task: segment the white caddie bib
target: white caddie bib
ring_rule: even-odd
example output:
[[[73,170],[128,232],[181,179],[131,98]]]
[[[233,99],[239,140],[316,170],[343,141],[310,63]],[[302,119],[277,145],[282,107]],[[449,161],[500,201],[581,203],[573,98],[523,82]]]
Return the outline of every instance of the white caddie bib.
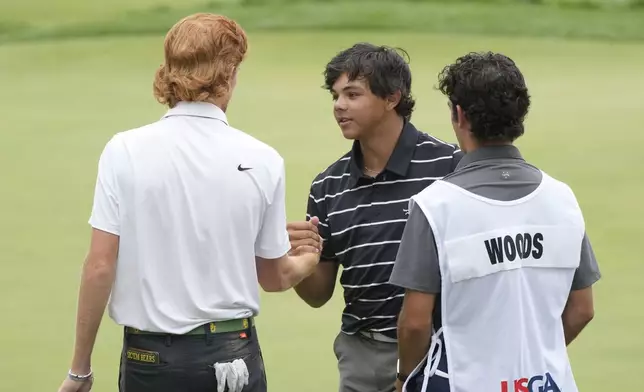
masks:
[[[484,198],[445,181],[437,181],[412,199],[426,215],[434,234],[439,255],[442,284],[441,300],[442,326],[432,341],[427,365],[413,371],[425,373],[425,383],[434,375],[440,344],[445,344],[451,392],[577,392],[567,353],[561,316],[570,292],[573,278],[580,261],[581,246],[585,230],[584,220],[575,196],[568,186],[543,173],[542,182],[534,192],[518,200],[504,202]]]

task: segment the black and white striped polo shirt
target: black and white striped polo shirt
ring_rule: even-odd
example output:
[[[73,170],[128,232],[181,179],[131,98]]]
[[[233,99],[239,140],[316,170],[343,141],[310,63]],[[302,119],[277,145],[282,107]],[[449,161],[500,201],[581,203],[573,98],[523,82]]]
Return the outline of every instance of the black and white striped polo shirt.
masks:
[[[397,318],[402,305],[404,291],[388,283],[408,214],[408,202],[411,196],[421,191],[434,181],[445,176],[453,171],[462,155],[457,146],[442,141],[419,131],[411,123],[406,122],[398,142],[384,171],[373,179],[363,174],[359,142],[354,142],[353,148],[316,177],[312,183],[308,202],[307,219],[316,215],[320,220],[319,231],[325,242],[321,262],[338,262],[343,268],[340,281],[343,288],[346,305],[342,317],[342,331],[351,334],[361,331],[379,332],[395,339]]]

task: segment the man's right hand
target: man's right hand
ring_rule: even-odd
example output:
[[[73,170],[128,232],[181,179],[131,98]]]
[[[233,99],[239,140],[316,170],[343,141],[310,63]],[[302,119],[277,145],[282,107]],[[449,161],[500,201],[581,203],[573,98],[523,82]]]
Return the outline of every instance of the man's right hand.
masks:
[[[312,253],[316,254],[319,259],[319,251],[320,250],[315,247],[307,245],[303,245],[289,251],[289,256],[299,256],[308,253]]]
[[[289,238],[291,246],[291,254],[297,253],[297,254],[315,249],[319,254],[322,250],[323,245],[321,236],[319,235],[318,228],[319,218],[313,216],[310,221],[291,222],[287,224],[287,229],[289,234]]]

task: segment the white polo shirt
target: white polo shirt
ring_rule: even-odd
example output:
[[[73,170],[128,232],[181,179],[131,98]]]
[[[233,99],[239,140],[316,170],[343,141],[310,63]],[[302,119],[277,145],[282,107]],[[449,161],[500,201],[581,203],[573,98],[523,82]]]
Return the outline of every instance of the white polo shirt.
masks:
[[[100,158],[92,213],[89,222],[94,228],[121,236],[120,241],[116,278],[109,303],[109,314],[116,323],[148,331],[182,334],[207,322],[256,316],[259,312],[259,291],[255,261],[256,256],[271,259],[285,255],[290,248],[286,224],[285,201],[285,172],[283,159],[275,149],[243,132],[229,126],[224,112],[213,104],[181,102],[158,121],[139,128],[116,134],[107,144]]]

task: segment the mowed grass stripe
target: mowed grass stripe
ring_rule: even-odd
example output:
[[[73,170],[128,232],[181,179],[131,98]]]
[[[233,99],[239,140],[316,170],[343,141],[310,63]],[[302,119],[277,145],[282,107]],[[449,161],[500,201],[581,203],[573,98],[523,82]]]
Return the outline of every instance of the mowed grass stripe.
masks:
[[[32,20],[19,11],[0,6],[0,42],[67,39],[86,37],[153,35],[165,33],[179,18],[197,12],[211,12],[223,14],[236,19],[248,30],[297,31],[328,30],[411,31],[416,32],[555,37],[588,39],[644,41],[644,9],[611,8],[607,9],[559,8],[550,6],[521,3],[496,4],[456,2],[379,1],[323,2],[295,2],[287,4],[249,5],[214,1],[199,3],[191,1],[180,6],[167,4],[166,0],[154,5],[147,1],[135,7],[130,3],[118,3],[103,12],[104,7],[79,6],[78,14],[86,16],[80,19],[69,2],[70,16],[60,12],[43,22]]]

